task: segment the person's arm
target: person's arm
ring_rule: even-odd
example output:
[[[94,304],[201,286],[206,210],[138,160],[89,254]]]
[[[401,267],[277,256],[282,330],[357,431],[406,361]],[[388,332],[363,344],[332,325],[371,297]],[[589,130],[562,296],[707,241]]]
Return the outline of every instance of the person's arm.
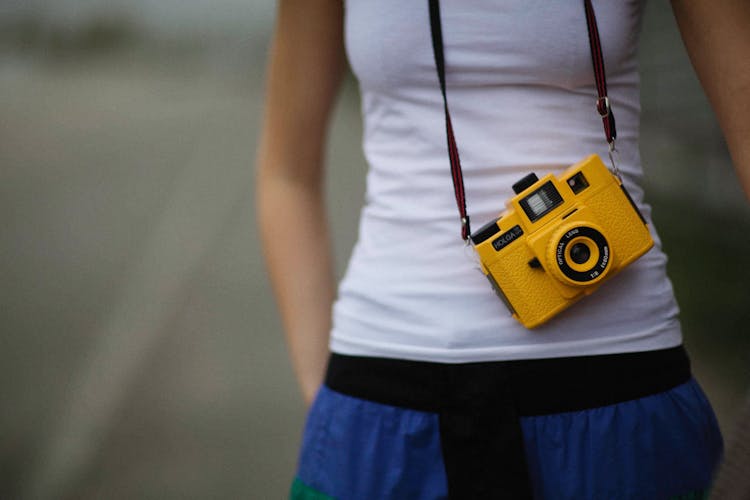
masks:
[[[672,0],[672,7],[691,61],[716,114],[728,146],[736,172],[747,197],[750,198],[750,0]]]
[[[280,0],[267,70],[266,105],[257,161],[256,198],[259,229],[267,267],[282,319],[291,360],[306,403],[309,404],[322,381],[328,354],[328,340],[331,323],[330,311],[335,292],[335,283],[324,199],[324,155],[328,122],[342,77],[344,65],[342,0]]]

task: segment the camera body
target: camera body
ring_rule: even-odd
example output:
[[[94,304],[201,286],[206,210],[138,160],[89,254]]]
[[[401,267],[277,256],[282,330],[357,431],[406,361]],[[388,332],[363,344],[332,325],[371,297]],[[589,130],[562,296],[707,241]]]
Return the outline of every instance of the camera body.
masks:
[[[512,186],[516,195],[505,203],[508,210],[470,236],[480,258],[482,270],[515,318],[528,328],[539,326],[587,295],[591,294],[604,282],[644,254],[654,245],[645,221],[622,184],[606,167],[598,155],[593,155],[568,168],[559,178],[550,173],[541,179],[531,174]]]

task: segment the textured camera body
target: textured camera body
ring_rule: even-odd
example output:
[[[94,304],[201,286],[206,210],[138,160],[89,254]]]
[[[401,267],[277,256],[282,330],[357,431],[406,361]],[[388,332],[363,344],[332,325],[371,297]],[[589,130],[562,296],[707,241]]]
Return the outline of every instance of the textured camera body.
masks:
[[[507,209],[494,221],[472,234],[472,240],[481,262],[483,271],[514,317],[528,328],[538,327],[583,297],[592,293],[621,270],[647,252],[654,244],[645,221],[622,184],[606,167],[599,156],[592,155],[570,167],[559,178],[550,173],[539,180],[532,174],[513,187],[517,195],[506,202]]]

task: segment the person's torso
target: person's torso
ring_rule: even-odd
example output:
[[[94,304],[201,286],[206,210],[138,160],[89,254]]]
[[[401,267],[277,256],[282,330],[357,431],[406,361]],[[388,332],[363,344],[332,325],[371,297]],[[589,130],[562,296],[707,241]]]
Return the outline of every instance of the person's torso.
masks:
[[[361,87],[365,155],[369,165],[366,202],[362,212],[359,236],[335,306],[331,348],[339,353],[454,362],[551,357],[633,351],[669,347],[680,343],[677,310],[658,239],[654,249],[597,291],[542,327],[529,332],[514,320],[495,295],[462,241],[446,146],[443,106],[432,51],[427,2],[346,0],[345,25],[347,54]],[[512,193],[511,185],[529,172],[556,173],[594,152],[606,159],[607,146],[595,105],[596,95],[583,2],[548,2],[540,0],[481,1],[441,2],[448,100],[464,174],[468,211],[475,229],[497,216]],[[639,185],[642,173],[638,151],[639,92],[637,40],[642,10],[641,1],[594,2],[603,47],[610,98],[616,118],[623,181],[648,220],[651,214]]]

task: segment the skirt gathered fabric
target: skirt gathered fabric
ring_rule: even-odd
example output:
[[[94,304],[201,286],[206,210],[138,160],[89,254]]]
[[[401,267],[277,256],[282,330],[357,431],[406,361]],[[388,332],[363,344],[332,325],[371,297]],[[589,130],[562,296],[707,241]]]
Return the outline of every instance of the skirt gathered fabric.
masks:
[[[655,352],[527,362],[474,363],[461,366],[333,355],[326,380],[310,410],[304,433],[298,469],[290,497],[297,499],[420,499],[465,498],[608,499],[695,499],[707,497],[714,469],[722,453],[722,442],[713,410],[691,374],[683,348]]]

